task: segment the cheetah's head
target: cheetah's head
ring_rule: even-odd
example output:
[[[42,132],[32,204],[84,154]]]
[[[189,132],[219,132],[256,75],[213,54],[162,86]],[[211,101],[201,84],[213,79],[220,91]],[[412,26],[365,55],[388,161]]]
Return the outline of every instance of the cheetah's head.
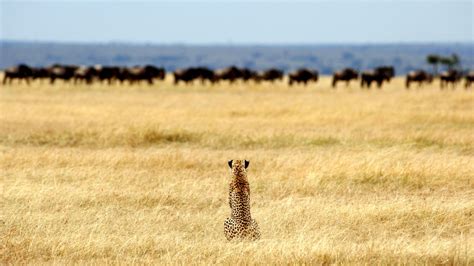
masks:
[[[229,169],[230,167],[231,171],[234,175],[238,175],[242,173],[246,173],[246,169],[247,169],[249,165],[249,161],[245,160],[230,160],[229,162],[228,160]]]

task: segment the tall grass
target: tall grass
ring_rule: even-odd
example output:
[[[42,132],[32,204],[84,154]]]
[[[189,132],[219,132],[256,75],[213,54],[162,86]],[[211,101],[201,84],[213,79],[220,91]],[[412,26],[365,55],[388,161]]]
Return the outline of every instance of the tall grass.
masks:
[[[156,86],[61,85],[52,87],[46,84],[4,86],[0,88],[0,172],[2,176],[1,249],[2,263],[100,263],[287,264],[474,264],[473,214],[474,210],[474,94],[461,89],[440,91],[437,85],[404,91],[402,79],[397,79],[382,90],[363,91],[353,85],[333,90],[329,88],[330,79],[324,78],[318,85],[290,87],[283,84],[237,84],[173,86],[169,80]],[[262,239],[255,242],[227,242],[223,234],[223,221],[230,213],[227,201],[227,185],[230,176],[225,161],[237,158],[250,159],[249,178],[251,188],[252,214],[261,226]]]

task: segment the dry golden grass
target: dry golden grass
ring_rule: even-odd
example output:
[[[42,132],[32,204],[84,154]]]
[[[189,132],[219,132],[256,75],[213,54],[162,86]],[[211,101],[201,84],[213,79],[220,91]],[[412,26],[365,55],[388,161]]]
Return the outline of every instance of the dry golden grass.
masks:
[[[154,86],[76,86],[61,84],[51,87],[45,84],[2,86],[0,90],[0,156],[2,181],[1,228],[1,263],[103,263],[284,264],[288,263],[309,264],[474,264],[474,111],[474,93],[463,89],[439,91],[438,85],[405,91],[402,79],[397,79],[381,90],[362,91],[354,85],[333,90],[329,88],[329,79],[325,78],[316,85],[288,88],[285,84],[242,85],[172,85],[170,80]],[[226,161],[235,158],[250,159],[249,177],[252,193],[252,213],[261,226],[262,239],[255,242],[226,242],[223,233],[223,221],[228,216],[227,189],[229,174]]]

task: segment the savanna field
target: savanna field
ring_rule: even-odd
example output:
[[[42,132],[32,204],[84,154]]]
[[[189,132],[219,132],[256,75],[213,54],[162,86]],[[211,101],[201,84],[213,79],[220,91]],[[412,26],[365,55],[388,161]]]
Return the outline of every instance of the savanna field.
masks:
[[[428,86],[405,90],[403,78],[397,78],[382,89],[361,90],[356,83],[333,90],[327,77],[312,85],[288,87],[285,83],[265,84],[173,85],[169,78],[154,85],[81,85],[40,83],[0,86],[0,99],[1,247],[2,264],[73,263],[240,264],[447,264],[474,265],[474,92],[460,87],[455,90],[439,90],[439,80]],[[230,213],[227,196],[230,177],[227,160],[240,158],[250,160],[248,175],[251,190],[252,214],[260,226],[262,237],[259,241],[228,242],[223,235],[223,221]]]

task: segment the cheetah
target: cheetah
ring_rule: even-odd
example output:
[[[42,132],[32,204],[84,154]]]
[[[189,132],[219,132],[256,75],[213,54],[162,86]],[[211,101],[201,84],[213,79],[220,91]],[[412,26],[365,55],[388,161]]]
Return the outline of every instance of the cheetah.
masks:
[[[246,160],[229,160],[228,164],[231,170],[232,178],[229,188],[229,204],[231,211],[231,215],[224,221],[224,232],[225,236],[229,241],[235,238],[251,240],[258,240],[260,237],[260,231],[257,222],[251,217],[250,206],[250,190],[246,172],[250,162]]]

